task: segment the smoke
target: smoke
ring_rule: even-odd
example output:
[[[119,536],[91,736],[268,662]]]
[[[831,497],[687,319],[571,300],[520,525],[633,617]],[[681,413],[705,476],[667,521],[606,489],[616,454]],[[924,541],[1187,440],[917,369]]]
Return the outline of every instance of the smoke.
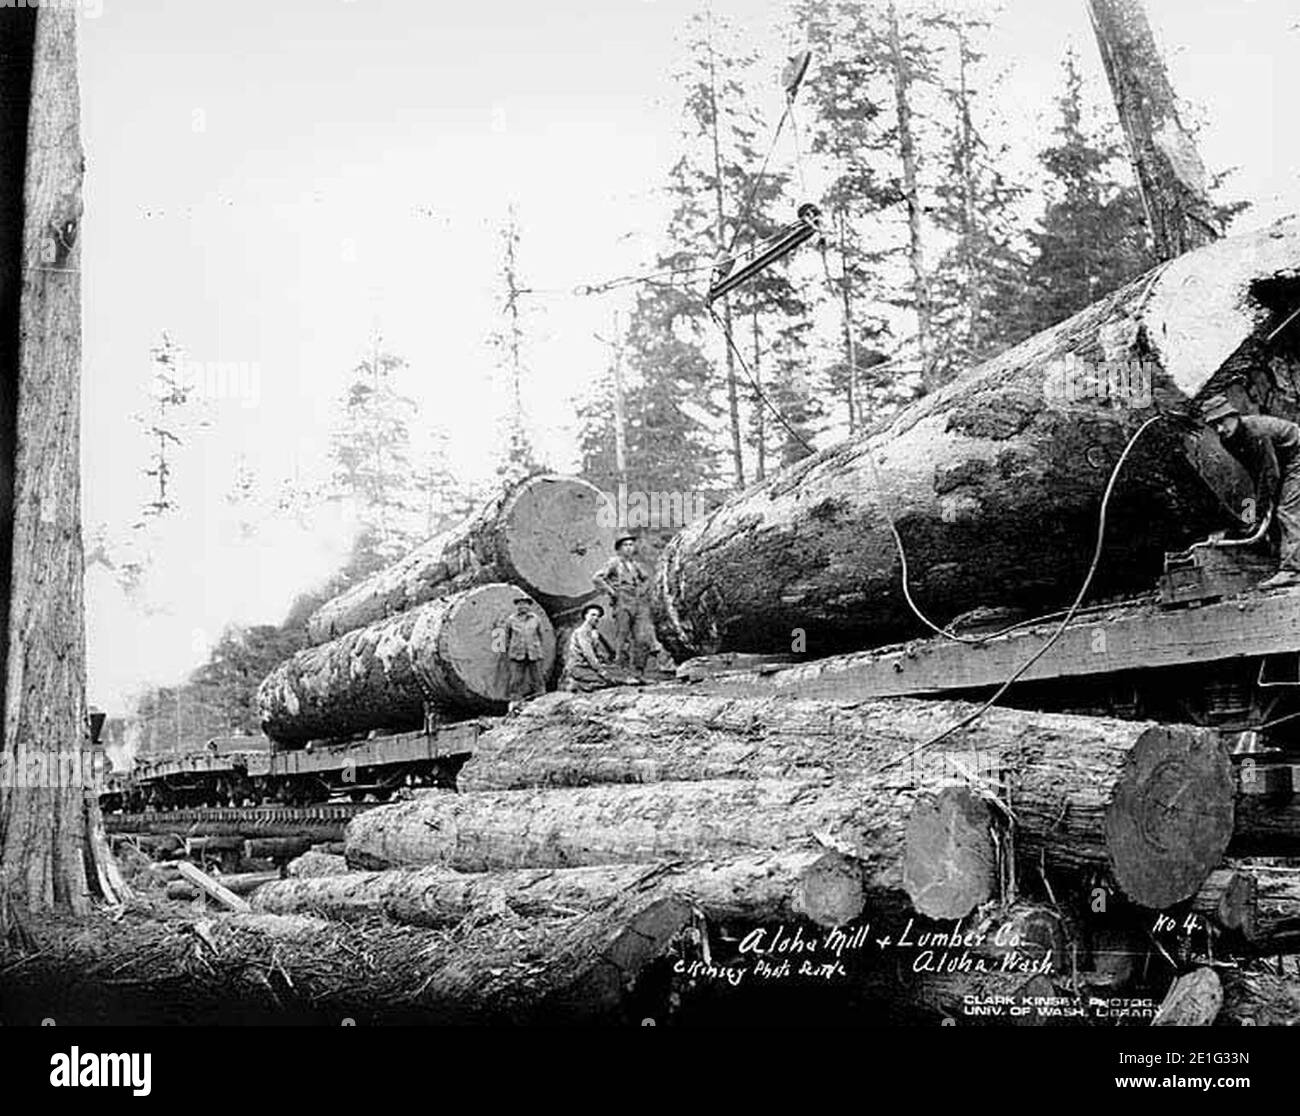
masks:
[[[111,716],[130,714],[143,691],[180,683],[208,658],[213,646],[228,627],[282,623],[296,597],[322,585],[347,559],[358,530],[355,513],[344,504],[328,503],[299,514],[272,512],[252,525],[233,508],[218,516],[190,517],[179,514],[150,523],[143,546],[150,559],[138,591],[128,594],[115,569],[97,561],[88,568],[85,585],[89,700]]]

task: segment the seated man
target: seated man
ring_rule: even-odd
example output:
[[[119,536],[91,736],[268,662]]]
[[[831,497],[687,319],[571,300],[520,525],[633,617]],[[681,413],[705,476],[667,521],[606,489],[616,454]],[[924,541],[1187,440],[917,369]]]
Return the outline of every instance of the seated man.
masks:
[[[615,652],[597,626],[604,615],[603,606],[593,603],[583,609],[582,621],[570,635],[559,689],[574,692],[588,692],[623,684],[640,684],[640,679],[613,665]]]

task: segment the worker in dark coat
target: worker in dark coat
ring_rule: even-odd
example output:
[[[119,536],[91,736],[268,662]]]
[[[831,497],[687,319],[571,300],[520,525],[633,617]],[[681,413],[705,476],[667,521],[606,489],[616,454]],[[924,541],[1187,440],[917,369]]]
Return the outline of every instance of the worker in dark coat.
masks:
[[[508,670],[507,691],[508,699],[512,704],[545,692],[543,673],[543,632],[540,618],[533,610],[533,601],[529,597],[521,596],[514,599],[515,611],[500,620],[494,628],[492,645],[506,657]]]
[[[1225,396],[1216,395],[1204,403],[1203,418],[1215,431],[1224,447],[1246,468],[1255,483],[1258,521],[1271,511],[1280,537],[1280,560],[1277,572],[1260,583],[1260,588],[1270,589],[1300,584],[1300,426],[1290,421],[1266,415],[1243,415]]]
[[[616,665],[632,668],[639,676],[644,673],[647,659],[657,642],[650,614],[649,596],[651,575],[636,558],[637,542],[635,536],[623,536],[616,540],[615,555],[592,579],[595,587],[607,594],[610,599],[615,629],[614,643]]]
[[[640,681],[613,664],[614,650],[599,629],[599,624],[604,615],[604,607],[593,603],[583,609],[582,621],[572,632],[569,638],[559,689],[573,692],[588,692],[624,684],[635,684]]]

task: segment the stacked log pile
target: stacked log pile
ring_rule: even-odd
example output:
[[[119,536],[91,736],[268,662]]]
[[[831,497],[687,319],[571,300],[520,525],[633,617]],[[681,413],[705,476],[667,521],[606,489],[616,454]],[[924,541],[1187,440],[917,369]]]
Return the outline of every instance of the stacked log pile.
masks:
[[[257,695],[264,732],[283,746],[298,746],[316,739],[337,739],[371,731],[394,732],[421,727],[430,711],[444,719],[504,711],[508,696],[508,666],[494,631],[519,595],[529,596],[544,609],[542,678],[552,687],[557,682],[568,637],[581,618],[582,605],[600,599],[591,577],[613,554],[614,511],[600,490],[577,478],[541,474],[503,491],[455,528],[426,542],[394,565],[380,571],[320,607],[306,622],[310,646],[277,667],[263,682]]]
[[[495,496],[457,527],[426,542],[396,564],[378,572],[320,607],[307,621],[308,639],[315,646],[466,588],[496,582],[513,583],[552,613],[573,609],[592,597],[591,576],[608,560],[614,548],[614,518],[606,497],[593,485],[574,477],[543,475],[529,479]]]
[[[1255,884],[1248,905],[1221,866],[1234,833],[1235,793],[1228,760],[1211,732],[1085,717],[990,710],[969,729],[928,749],[925,742],[970,710],[961,704],[901,700],[855,704],[713,697],[652,688],[540,698],[484,735],[455,792],[432,792],[360,815],[349,824],[344,848],[350,872],[269,883],[253,897],[258,911],[427,928],[568,917],[576,929],[568,941],[607,975],[597,1016],[630,1018],[651,987],[670,981],[675,1010],[805,1010],[833,986],[841,1006],[904,1018],[967,1017],[971,996],[1045,1004],[1120,994],[1154,973],[1173,978],[1150,933],[1160,917],[1181,928],[1191,912],[1217,910],[1215,895],[1234,895],[1224,909],[1262,953],[1293,929],[1289,877],[1267,879],[1247,864],[1229,868]],[[783,973],[781,948],[807,950]],[[1013,1021],[1052,1023],[1047,1007]],[[1239,940],[1238,930],[1216,929],[1220,946]],[[536,992],[555,1002],[551,983],[541,980]],[[571,997],[562,1017],[584,1016]],[[1181,958],[1182,938],[1160,948]],[[692,948],[708,960],[682,961]]]
[[[1008,1018],[970,1005],[1030,1004],[1019,1021],[1113,1020],[1104,1006],[1124,993],[1155,998],[1126,1021],[1147,1022],[1173,985],[1161,1017],[1234,1017],[1230,1002],[1279,1018],[1289,1009],[1287,978],[1242,967],[1233,997],[1195,970],[1295,948],[1295,879],[1267,859],[1295,851],[1294,809],[1240,794],[1217,734],[1198,729],[991,708],[958,733],[941,734],[974,711],[962,703],[897,700],[863,703],[694,694],[668,687],[541,698],[482,736],[454,791],[433,791],[353,818],[345,835],[346,872],[333,864],[261,887],[253,899],[265,917],[325,916],[331,924],[401,926],[464,935],[427,987],[436,1002],[543,1018],[631,1020],[651,1002],[657,1012],[798,1010],[799,998],[832,989],[834,1003],[918,1017]],[[1073,598],[1092,554],[1102,494],[1123,451],[1129,463],[1114,489],[1095,596],[1149,589],[1164,552],[1235,521],[1251,485],[1193,412],[1205,395],[1224,390],[1244,409],[1295,416],[1294,351],[1270,340],[1300,260],[1300,224],[1291,222],[1187,254],[926,397],[886,424],[820,453],[744,492],[670,542],[655,576],[658,637],[677,655],[789,652],[795,633],[813,656],[877,646],[922,630],[903,592],[897,537],[910,558],[912,594],[936,620],[982,605],[1046,611]],[[322,608],[310,625],[315,646],[266,682],[268,725],[286,741],[385,726],[430,698],[485,710],[501,699],[456,678],[428,680],[446,665],[411,649],[418,622],[439,623],[458,593],[528,590],[567,630],[612,539],[585,531],[566,556],[536,555],[536,523],[566,500],[543,487],[501,499],[460,528]],[[504,971],[502,935],[518,939],[505,980],[469,976]],[[581,550],[581,577],[547,581]]]

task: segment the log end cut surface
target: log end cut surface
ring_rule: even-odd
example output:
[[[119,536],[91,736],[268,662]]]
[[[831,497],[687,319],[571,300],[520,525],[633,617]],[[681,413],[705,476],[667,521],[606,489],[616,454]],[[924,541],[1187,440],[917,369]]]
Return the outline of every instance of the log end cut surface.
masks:
[[[613,551],[615,520],[607,497],[591,484],[574,478],[541,475],[528,482],[510,499],[499,528],[513,577],[552,603],[577,602],[593,594],[592,577],[609,559]]]
[[[1116,881],[1131,900],[1153,909],[1161,909],[1194,896],[1223,858],[1234,829],[1233,782],[1229,759],[1212,731],[1157,725],[1145,731],[1127,758],[1107,809],[1105,821],[1107,844]]]
[[[971,790],[953,787],[915,801],[907,823],[903,870],[904,886],[919,913],[941,919],[963,918],[995,894],[997,886],[997,860],[993,837],[994,818],[988,804]]]
[[[522,592],[513,585],[493,584],[466,591],[451,607],[440,623],[436,639],[436,653],[427,665],[429,670],[444,677],[450,690],[463,694],[468,706],[506,702],[509,697],[509,673],[505,655],[494,649],[493,633],[499,623],[514,610],[513,601]],[[549,620],[539,609],[533,609],[542,624],[542,678],[549,676],[555,661],[555,635]],[[413,645],[422,649],[422,643],[413,639]]]

